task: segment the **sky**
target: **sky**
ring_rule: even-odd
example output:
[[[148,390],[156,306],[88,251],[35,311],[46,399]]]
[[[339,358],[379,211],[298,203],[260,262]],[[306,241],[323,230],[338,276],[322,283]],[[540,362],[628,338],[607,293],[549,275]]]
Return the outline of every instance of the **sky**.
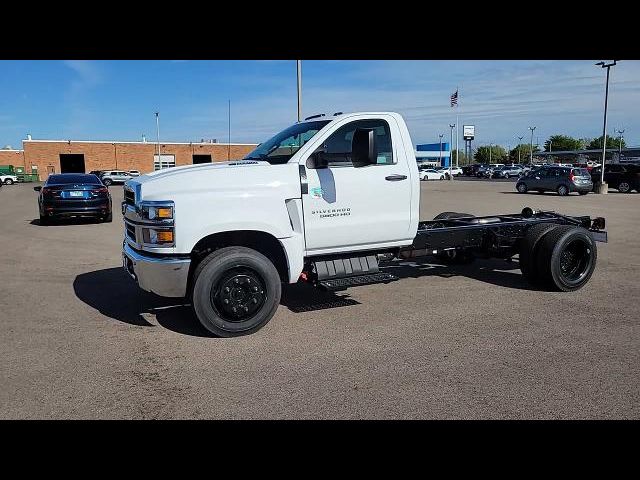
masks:
[[[0,61],[0,149],[7,144],[19,149],[28,132],[35,139],[140,141],[143,134],[153,143],[156,138],[155,112],[159,110],[160,142],[185,142],[216,139],[220,142],[228,141],[228,101],[231,100],[231,142],[260,143],[297,120],[296,60],[228,61],[84,61],[48,61]],[[536,126],[533,143],[542,145],[551,134],[564,134],[579,138],[601,136],[606,70],[594,65],[599,59],[591,61],[344,61],[302,61],[302,116],[323,113],[365,111],[394,111],[404,115],[414,144],[438,142],[441,133],[447,141],[450,133],[449,124],[456,123],[474,125],[476,129],[474,147],[491,143],[513,148],[521,135],[525,144],[530,140],[529,126]],[[626,145],[640,145],[640,61],[620,61],[611,71],[608,113],[608,135],[623,128]],[[459,92],[459,109],[450,108],[450,96],[458,88]],[[460,149],[464,147],[460,127]]]

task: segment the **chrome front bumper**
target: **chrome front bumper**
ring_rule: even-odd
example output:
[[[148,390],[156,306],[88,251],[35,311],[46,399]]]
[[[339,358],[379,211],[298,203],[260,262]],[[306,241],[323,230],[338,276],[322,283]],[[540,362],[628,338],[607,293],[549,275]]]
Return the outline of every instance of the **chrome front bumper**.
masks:
[[[189,270],[191,260],[187,258],[165,257],[153,257],[144,255],[132,249],[125,241],[123,247],[123,267],[127,272],[138,284],[144,290],[165,297],[185,297]]]

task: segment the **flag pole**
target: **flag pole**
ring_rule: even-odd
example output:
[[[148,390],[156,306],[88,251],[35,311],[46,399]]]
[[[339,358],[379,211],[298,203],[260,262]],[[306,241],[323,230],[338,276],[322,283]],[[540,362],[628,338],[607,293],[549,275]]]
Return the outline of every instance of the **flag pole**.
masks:
[[[456,104],[456,168],[458,168],[459,160],[459,116],[458,112],[459,104]],[[459,88],[458,86],[457,88],[456,92],[459,92]],[[458,94],[458,103],[459,101],[459,93]]]

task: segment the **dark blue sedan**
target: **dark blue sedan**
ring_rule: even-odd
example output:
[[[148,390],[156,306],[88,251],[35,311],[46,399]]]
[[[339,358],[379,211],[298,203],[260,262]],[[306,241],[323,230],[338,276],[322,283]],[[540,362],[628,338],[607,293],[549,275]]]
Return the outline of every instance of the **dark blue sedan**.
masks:
[[[73,217],[93,217],[105,222],[112,222],[112,200],[108,189],[95,174],[69,174],[56,174],[50,175],[43,186],[34,187],[34,190],[39,192],[38,200],[40,219],[40,225],[47,225],[51,219]]]

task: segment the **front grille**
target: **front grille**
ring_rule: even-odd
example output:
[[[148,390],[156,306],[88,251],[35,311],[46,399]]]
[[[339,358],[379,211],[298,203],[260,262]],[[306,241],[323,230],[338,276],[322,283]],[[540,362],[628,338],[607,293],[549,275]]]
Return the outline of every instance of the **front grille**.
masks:
[[[134,242],[136,242],[135,226],[128,224],[126,224],[126,233],[128,238],[130,239]]]
[[[124,199],[126,204],[128,205],[135,206],[135,194],[132,190],[125,189],[124,192]]]

